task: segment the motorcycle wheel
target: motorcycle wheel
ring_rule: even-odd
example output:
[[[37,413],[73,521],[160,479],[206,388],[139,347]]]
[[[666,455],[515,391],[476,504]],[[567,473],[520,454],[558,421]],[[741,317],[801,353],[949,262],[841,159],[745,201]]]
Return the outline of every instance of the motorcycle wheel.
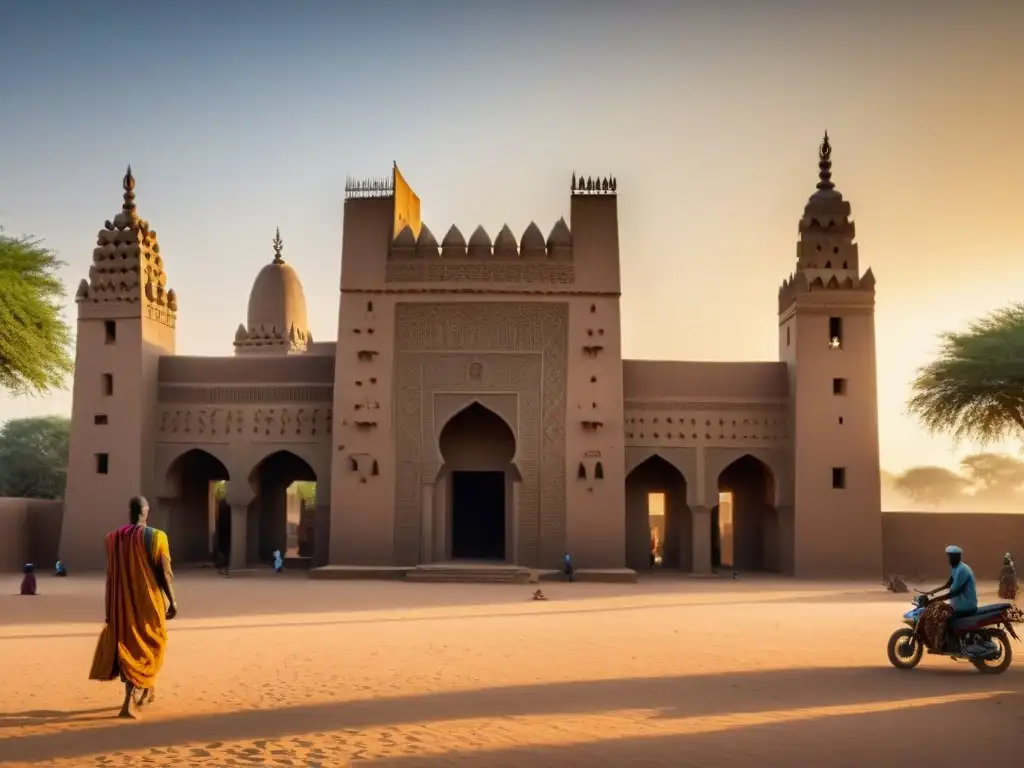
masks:
[[[1007,634],[1002,630],[988,630],[979,633],[983,638],[998,645],[1001,650],[1000,656],[993,660],[977,659],[972,659],[971,662],[979,672],[986,674],[1000,674],[1006,671],[1012,661],[1012,649]]]
[[[887,644],[887,654],[889,662],[898,669],[907,670],[915,668],[920,662],[924,653],[924,647],[911,628],[902,628],[895,631],[891,636]]]

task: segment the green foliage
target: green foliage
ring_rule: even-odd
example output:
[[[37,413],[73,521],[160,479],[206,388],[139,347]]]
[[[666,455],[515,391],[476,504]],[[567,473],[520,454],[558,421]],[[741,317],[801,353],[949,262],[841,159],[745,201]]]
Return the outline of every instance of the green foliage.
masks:
[[[316,482],[297,481],[293,485],[294,489],[303,503],[307,505],[315,504],[316,494]],[[218,500],[223,500],[227,497],[228,481],[221,481],[213,482],[214,497]]]
[[[56,272],[63,264],[52,251],[43,247],[40,240],[10,237],[0,232],[0,387],[18,395],[41,393],[63,386],[74,365],[70,353],[71,331],[60,315],[64,291]]]
[[[970,324],[966,331],[943,334],[937,359],[919,370],[912,386],[912,396],[908,404],[908,411],[917,417],[931,433],[948,433],[957,442],[967,439],[986,444],[1010,437],[1024,437],[1024,302],[1000,310]]]
[[[298,481],[293,484],[300,499],[304,505],[315,505],[316,501],[316,482]]]
[[[923,466],[912,468],[897,476],[894,482],[894,490],[917,502],[934,507],[963,497],[969,485],[969,481],[951,470],[936,466]]]
[[[51,416],[10,420],[0,428],[0,496],[49,499],[60,499],[64,495],[69,446],[70,420],[63,417]]]
[[[970,480],[975,489],[975,495],[983,494],[995,497],[1006,497],[1016,495],[1024,485],[1024,461],[1010,455],[986,452],[967,456],[961,461],[961,470],[963,475]]]

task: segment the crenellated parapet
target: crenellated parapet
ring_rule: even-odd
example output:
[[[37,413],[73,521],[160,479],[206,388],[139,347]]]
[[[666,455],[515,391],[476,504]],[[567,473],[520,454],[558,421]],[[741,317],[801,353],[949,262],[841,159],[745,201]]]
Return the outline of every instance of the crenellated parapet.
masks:
[[[233,344],[235,348],[236,354],[257,353],[295,354],[305,352],[309,344],[313,342],[311,332],[300,329],[293,324],[286,329],[272,323],[262,323],[247,329],[241,322],[236,331]]]
[[[861,291],[867,296],[873,296],[876,280],[870,267],[863,275],[859,276],[849,270],[824,269],[799,271],[792,274],[779,286],[779,309],[780,315],[796,302],[801,296],[826,291]]]
[[[573,172],[570,191],[572,195],[617,195],[617,181],[615,177],[611,176],[602,177],[580,176]]]
[[[483,226],[477,226],[467,241],[456,224],[450,227],[440,243],[426,224],[421,225],[419,236],[415,235],[411,227],[405,226],[391,242],[390,258],[394,260],[433,259],[446,259],[454,261],[500,260],[513,261],[528,259],[551,261],[572,261],[573,239],[571,231],[564,218],[559,218],[546,239],[535,222],[531,222],[518,240],[508,225],[504,225],[493,241]]]
[[[173,326],[177,309],[175,290],[167,288],[167,279],[156,231],[150,228],[149,223],[138,215],[135,203],[135,180],[129,166],[123,180],[124,198],[122,210],[99,231],[88,278],[81,281],[76,292],[75,300],[81,308],[90,305],[108,305],[115,303],[123,305],[144,304],[151,318]]]

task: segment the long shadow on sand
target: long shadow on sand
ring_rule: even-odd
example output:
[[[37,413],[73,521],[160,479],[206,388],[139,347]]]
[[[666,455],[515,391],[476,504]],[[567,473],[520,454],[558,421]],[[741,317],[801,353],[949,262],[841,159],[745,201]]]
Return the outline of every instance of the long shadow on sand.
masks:
[[[702,768],[724,765],[734,768],[758,768],[808,766],[819,768],[854,768],[909,765],[958,766],[979,765],[979,755],[984,754],[984,763],[1014,765],[1020,758],[1019,735],[1024,727],[1024,715],[1011,709],[1019,703],[967,701],[890,711],[837,715],[816,719],[734,726],[704,732],[603,740],[559,746],[539,744],[501,749],[470,749],[436,755],[389,758],[373,761],[374,768],[445,768],[458,764],[504,768],[595,765],[608,766],[671,766],[675,768]],[[964,739],[945,738],[942,734],[963,733],[965,725],[971,736]]]
[[[0,713],[0,729],[45,724],[59,724],[73,722],[86,722],[96,720],[105,720],[116,714],[117,707],[106,707],[77,710],[33,710],[9,713]]]
[[[625,709],[649,709],[668,719],[724,714],[748,713],[1004,691],[1008,711],[1023,712],[1019,694],[1024,692],[1024,675],[1014,669],[997,679],[949,666],[917,670],[913,675],[883,667],[795,669],[717,675],[619,679],[496,688],[369,700],[344,701],[260,710],[237,711],[173,719],[120,723],[110,727],[0,739],[0,757],[10,761],[36,761],[82,756],[99,752],[131,751],[201,742],[273,739],[303,734],[474,718],[499,718],[504,716],[582,714]],[[919,733],[907,733],[905,738],[918,739]],[[825,765],[815,760],[806,764]],[[928,733],[944,733],[928,728]]]

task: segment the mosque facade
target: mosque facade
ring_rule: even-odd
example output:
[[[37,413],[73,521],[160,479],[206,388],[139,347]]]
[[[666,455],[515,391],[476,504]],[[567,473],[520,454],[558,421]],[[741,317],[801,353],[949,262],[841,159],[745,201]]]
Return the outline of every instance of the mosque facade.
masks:
[[[408,569],[455,562],[493,562],[534,569],[557,568],[568,551],[579,569],[642,571],[654,567],[709,574],[720,565],[807,577],[880,575],[882,559],[873,274],[861,268],[850,207],[833,183],[829,137],[819,147],[818,181],[799,219],[795,267],[778,288],[778,361],[729,363],[622,359],[617,180],[572,176],[569,217],[544,230],[532,222],[518,238],[506,225],[492,238],[483,228],[449,228],[439,239],[421,219],[419,199],[401,174],[347,183],[342,248],[342,273],[336,341],[313,339],[299,275],[287,261],[280,234],[256,279],[230,357],[197,357],[176,354],[177,296],[169,283],[156,232],[137,211],[132,170],[125,176],[123,209],[100,229],[89,272],[76,291],[78,315],[71,443],[60,552],[78,570],[103,567],[102,533],[124,523],[128,498],[141,492],[151,501],[151,523],[169,532],[176,563],[207,561],[217,540],[236,569],[269,561],[277,549],[316,567]],[[315,481],[315,496],[296,517],[287,489],[296,481]]]

